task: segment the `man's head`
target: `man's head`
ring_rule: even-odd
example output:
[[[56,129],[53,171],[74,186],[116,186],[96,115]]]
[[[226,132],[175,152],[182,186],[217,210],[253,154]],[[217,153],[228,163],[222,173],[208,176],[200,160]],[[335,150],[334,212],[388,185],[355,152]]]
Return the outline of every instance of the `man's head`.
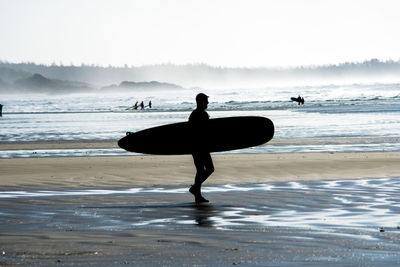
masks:
[[[196,97],[197,108],[204,109],[206,109],[209,102],[208,101],[208,96],[203,93],[199,93]]]

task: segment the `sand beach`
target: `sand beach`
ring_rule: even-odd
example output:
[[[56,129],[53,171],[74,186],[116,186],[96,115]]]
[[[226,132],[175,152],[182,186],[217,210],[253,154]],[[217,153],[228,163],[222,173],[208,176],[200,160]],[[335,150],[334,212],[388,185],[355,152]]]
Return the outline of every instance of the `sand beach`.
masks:
[[[2,187],[13,189],[50,189],[59,188],[63,189],[84,188],[123,187],[141,187],[165,185],[175,186],[191,185],[195,172],[192,158],[189,154],[180,156],[147,156],[83,157],[33,158],[0,159],[0,171]],[[222,154],[212,155],[217,170],[207,182],[207,184],[234,184],[257,183],[291,181],[322,180],[400,177],[400,152],[368,152],[344,153],[298,153],[276,154]]]
[[[95,265],[100,266],[221,266],[240,265],[244,266],[331,265],[397,265],[400,260],[400,222],[397,191],[399,187],[400,152],[368,152],[364,153],[300,153],[278,154],[213,154],[216,171],[204,185],[203,192],[211,202],[205,205],[196,205],[187,190],[191,183],[195,172],[191,156],[121,156],[99,157],[13,158],[0,160],[1,197],[0,202],[0,246],[1,252],[0,265],[77,266]],[[51,143],[45,143],[46,148],[80,147],[95,146],[97,144],[81,142]],[[30,149],[33,145],[20,143],[3,149]],[[44,144],[35,144],[36,150]]]
[[[400,266],[400,66],[398,29],[400,2],[392,1],[200,1],[0,1],[0,260],[0,266],[152,266]],[[223,151],[212,154],[213,166],[208,156],[196,152],[197,181],[193,187],[196,170],[192,155],[175,155],[195,151]],[[159,154],[163,147],[169,147],[161,152],[172,156],[147,155],[126,151],[131,150]],[[214,173],[199,187],[204,177],[215,169]]]

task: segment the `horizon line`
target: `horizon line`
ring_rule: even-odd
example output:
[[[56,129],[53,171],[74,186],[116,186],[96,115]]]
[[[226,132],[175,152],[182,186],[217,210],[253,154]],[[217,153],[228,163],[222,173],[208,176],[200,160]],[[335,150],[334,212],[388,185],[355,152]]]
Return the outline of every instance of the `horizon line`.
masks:
[[[15,65],[24,64],[30,65],[31,64],[39,66],[52,67],[84,67],[105,68],[103,69],[112,68],[118,68],[122,69],[150,67],[167,66],[183,67],[190,66],[204,66],[217,69],[280,69],[282,70],[287,69],[310,68],[315,68],[335,66],[340,66],[348,64],[364,64],[369,62],[386,63],[400,63],[400,58],[396,60],[394,59],[386,59],[371,58],[360,61],[346,61],[339,63],[312,64],[307,65],[273,66],[232,66],[214,65],[202,62],[194,63],[189,63],[181,64],[169,62],[160,63],[154,64],[132,65],[125,64],[121,65],[114,65],[108,64],[108,66],[101,64],[80,63],[80,65],[75,65],[73,62],[68,65],[61,63],[63,62],[58,63],[54,62],[50,64],[33,62],[29,61],[11,62],[7,60],[0,59],[0,64],[11,64]]]

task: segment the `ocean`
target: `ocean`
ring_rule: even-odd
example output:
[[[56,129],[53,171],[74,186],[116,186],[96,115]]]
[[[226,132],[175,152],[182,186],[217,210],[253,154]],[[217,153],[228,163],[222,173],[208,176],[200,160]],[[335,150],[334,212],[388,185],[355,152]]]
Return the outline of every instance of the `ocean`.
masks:
[[[0,119],[0,143],[60,141],[117,141],[129,131],[133,132],[158,125],[186,121],[190,113],[195,107],[195,97],[197,93],[203,92],[210,96],[208,112],[211,118],[234,116],[264,116],[270,118],[275,124],[275,135],[273,141],[258,147],[233,151],[226,153],[274,153],[319,152],[396,151],[400,151],[400,83],[381,84],[353,84],[345,85],[339,84],[277,87],[220,89],[216,88],[167,90],[138,90],[127,93],[46,95],[31,94],[21,95],[0,95],[0,104],[4,105],[3,115]],[[0,150],[0,158],[21,157],[94,156],[137,155],[118,149],[73,149],[53,150]],[[146,106],[152,100],[152,109],[147,107],[143,110],[131,108],[137,102],[143,101]],[[289,99],[300,95],[305,99],[305,105],[299,105]]]

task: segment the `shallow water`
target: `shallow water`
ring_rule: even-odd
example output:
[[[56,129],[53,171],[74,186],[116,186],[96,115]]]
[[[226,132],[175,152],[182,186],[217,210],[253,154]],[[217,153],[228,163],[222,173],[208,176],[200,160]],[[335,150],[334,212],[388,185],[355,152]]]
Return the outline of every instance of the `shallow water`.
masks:
[[[271,119],[275,126],[274,140],[290,140],[323,138],[327,139],[344,138],[369,138],[372,142],[361,145],[357,143],[348,143],[344,145],[311,145],[261,146],[253,149],[234,151],[233,153],[329,152],[370,151],[400,151],[400,146],[385,142],[385,138],[400,137],[400,84],[354,84],[352,85],[331,85],[292,87],[217,89],[207,89],[201,90],[210,95],[210,104],[208,110],[211,118],[238,116],[263,116]],[[71,95],[60,96],[38,95],[1,96],[4,107],[4,114],[0,121],[0,143],[26,142],[68,140],[74,141],[89,140],[106,140],[117,141],[129,131],[134,132],[147,128],[172,123],[186,121],[195,106],[194,97],[199,89],[174,91],[167,90],[153,91],[137,91],[130,93]],[[119,152],[104,150],[91,151],[60,151],[56,152],[36,151],[36,153],[22,152],[1,152],[0,157],[26,157],[75,155],[80,156],[86,153],[92,156],[121,154]],[[138,100],[152,101],[154,109],[138,110],[128,109]],[[300,106],[288,99],[299,94],[306,98],[306,104]]]
[[[304,152],[333,152],[400,151],[400,146],[394,137],[399,137],[400,127],[400,113],[362,113],[349,115],[341,114],[304,113],[298,112],[277,110],[273,111],[261,110],[257,111],[209,111],[212,118],[235,116],[260,116],[269,117],[275,123],[275,131],[274,140],[290,140],[323,138],[327,141],[342,138],[364,138],[369,141],[361,144],[357,142],[342,144],[310,144],[306,142],[299,144],[272,145],[268,144],[248,149],[233,151],[228,153],[281,153]],[[133,113],[95,113],[79,114],[75,113],[59,114],[18,114],[7,117],[0,120],[0,142],[45,141],[68,140],[110,140],[115,142],[124,136],[127,131],[136,131],[146,128],[176,122],[186,121],[190,112],[148,112],[139,114]],[[107,149],[90,150],[66,150],[0,151],[0,158],[15,157],[86,156],[129,155],[122,151]]]

